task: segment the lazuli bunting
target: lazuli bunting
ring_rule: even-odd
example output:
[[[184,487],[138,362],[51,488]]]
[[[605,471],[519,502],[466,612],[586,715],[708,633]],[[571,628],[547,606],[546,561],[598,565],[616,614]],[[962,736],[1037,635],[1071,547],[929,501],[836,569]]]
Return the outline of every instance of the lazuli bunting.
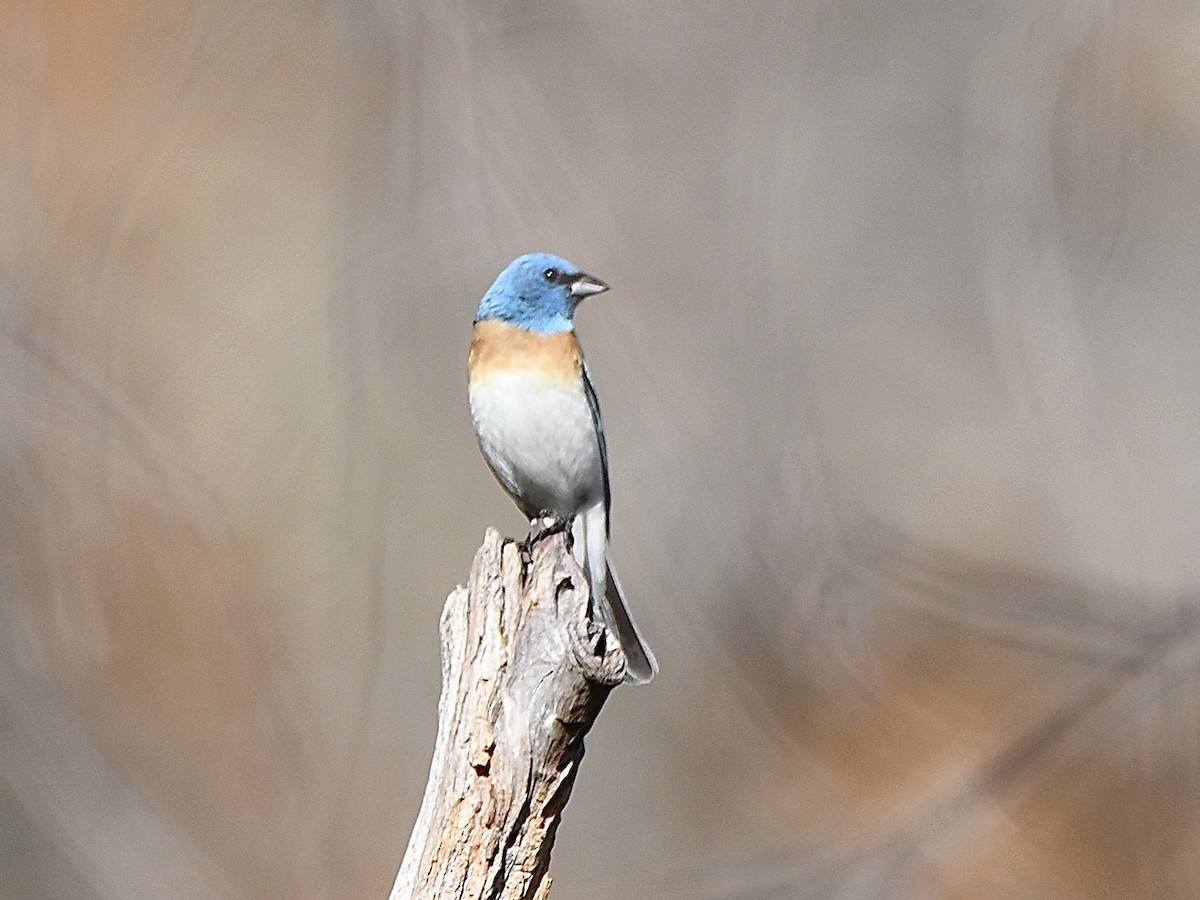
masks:
[[[573,521],[574,555],[588,574],[593,600],[620,642],[626,661],[626,681],[647,683],[657,672],[657,663],[630,616],[609,557],[609,518],[611,499],[604,432],[598,403],[573,326],[574,311],[582,298],[608,290],[607,285],[560,258],[543,253],[520,256],[502,272],[484,296],[477,311],[468,363],[469,404],[480,447],[492,472],[529,519],[546,513],[562,521]]]

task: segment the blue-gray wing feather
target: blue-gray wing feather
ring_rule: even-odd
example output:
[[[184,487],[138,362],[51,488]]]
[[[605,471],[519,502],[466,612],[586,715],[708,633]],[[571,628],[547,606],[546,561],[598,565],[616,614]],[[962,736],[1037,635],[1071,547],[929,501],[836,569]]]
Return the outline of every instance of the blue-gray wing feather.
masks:
[[[589,376],[585,362],[582,366],[582,374],[584,389],[598,444],[602,472],[604,505],[606,516],[606,532],[610,532],[611,514],[611,495],[605,435],[597,396]]]

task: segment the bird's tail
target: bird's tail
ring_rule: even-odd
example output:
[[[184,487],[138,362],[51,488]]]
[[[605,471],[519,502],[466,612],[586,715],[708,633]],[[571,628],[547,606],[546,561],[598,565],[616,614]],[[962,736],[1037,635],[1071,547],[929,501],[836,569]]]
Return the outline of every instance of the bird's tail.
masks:
[[[626,681],[641,684],[649,682],[656,675],[658,668],[654,655],[642,637],[625,603],[623,593],[610,560],[607,560],[607,576],[605,582],[605,593],[606,605],[611,617],[611,624],[619,640],[626,659]]]
[[[652,653],[641,636],[630,614],[608,553],[607,512],[603,503],[598,502],[575,519],[575,555],[588,574],[593,601],[609,629],[617,637],[626,659],[626,681],[640,684],[649,682],[657,672],[657,664]]]

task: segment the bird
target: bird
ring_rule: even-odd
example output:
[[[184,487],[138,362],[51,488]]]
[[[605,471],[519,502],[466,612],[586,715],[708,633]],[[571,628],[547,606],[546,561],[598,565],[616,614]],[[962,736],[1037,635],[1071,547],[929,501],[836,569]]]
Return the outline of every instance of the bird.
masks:
[[[598,401],[574,328],[575,309],[583,299],[607,291],[610,286],[564,259],[548,253],[531,253],[516,258],[501,272],[479,302],[468,359],[468,390],[471,415],[481,451],[493,474],[528,519],[547,515],[572,530],[574,554],[588,577],[594,605],[618,640],[626,660],[625,681],[633,683],[648,683],[658,671],[656,659],[633,621],[611,561],[609,546],[611,495],[605,435]]]

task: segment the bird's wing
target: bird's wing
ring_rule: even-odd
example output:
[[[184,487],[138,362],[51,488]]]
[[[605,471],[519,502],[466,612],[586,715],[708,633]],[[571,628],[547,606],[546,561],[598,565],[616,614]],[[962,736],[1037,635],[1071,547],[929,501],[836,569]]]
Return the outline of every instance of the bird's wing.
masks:
[[[602,472],[606,538],[610,529],[611,494],[605,436],[598,399],[590,379],[586,363],[581,361],[582,378],[584,390],[591,416],[598,444]]]

